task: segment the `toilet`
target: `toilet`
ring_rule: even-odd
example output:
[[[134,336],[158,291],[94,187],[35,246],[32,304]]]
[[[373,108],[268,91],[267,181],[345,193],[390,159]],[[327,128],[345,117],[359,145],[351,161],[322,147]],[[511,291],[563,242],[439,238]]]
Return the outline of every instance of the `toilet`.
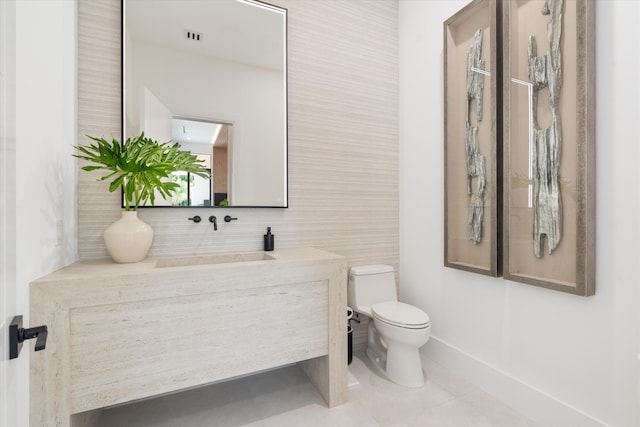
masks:
[[[411,305],[398,302],[393,267],[388,265],[351,266],[348,281],[348,304],[356,312],[369,317],[367,346],[366,353],[371,362],[392,382],[409,387],[420,387],[424,385],[424,377],[419,350],[429,339],[431,326],[429,317],[425,312]]]

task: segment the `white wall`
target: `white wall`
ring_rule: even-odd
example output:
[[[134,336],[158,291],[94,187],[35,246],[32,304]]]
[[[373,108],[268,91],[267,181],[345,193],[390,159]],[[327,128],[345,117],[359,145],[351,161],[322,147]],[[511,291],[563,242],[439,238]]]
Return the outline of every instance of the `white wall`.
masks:
[[[75,52],[76,38],[76,2],[72,0],[22,0],[16,2],[16,92],[15,115],[16,137],[16,240],[15,249],[16,260],[17,312],[25,315],[25,327],[36,326],[29,324],[29,282],[72,262],[77,259],[77,239],[75,159],[71,157],[72,145],[76,143],[76,68]],[[17,403],[17,422],[13,425],[28,426],[29,383],[28,368],[31,344],[23,349],[15,366],[19,375]]]
[[[15,142],[15,39],[16,35],[15,20],[15,0],[0,1],[0,427],[8,427],[17,423],[17,396],[16,391],[19,380],[17,362],[9,359],[9,339],[7,338],[9,325],[16,313],[16,293],[15,276],[16,272],[15,251],[16,240],[15,227],[16,222],[15,201]]]
[[[640,117],[640,2],[620,0],[596,2],[597,98],[596,138],[597,176],[597,251],[596,296],[585,298],[443,267],[443,144],[442,23],[468,2],[447,0],[437,1],[400,0],[400,266],[401,300],[417,305],[428,312],[433,323],[432,338],[424,349],[427,354],[546,426],[585,425],[598,422],[619,426],[637,425],[635,391],[638,369],[640,296],[638,290],[640,242],[640,193],[639,189],[640,133],[637,122]]]
[[[142,42],[132,43],[132,48],[136,53],[132,61],[134,72],[132,83],[128,89],[138,93],[141,87],[148,88],[175,116],[205,119],[216,121],[233,122],[232,163],[232,203],[239,206],[282,206],[286,187],[283,183],[283,175],[277,172],[284,170],[286,158],[281,148],[285,135],[281,126],[286,105],[274,106],[273,99],[283,99],[284,90],[282,72],[264,68],[260,68],[162,47]],[[135,128],[137,106],[133,105],[127,112],[128,120]]]

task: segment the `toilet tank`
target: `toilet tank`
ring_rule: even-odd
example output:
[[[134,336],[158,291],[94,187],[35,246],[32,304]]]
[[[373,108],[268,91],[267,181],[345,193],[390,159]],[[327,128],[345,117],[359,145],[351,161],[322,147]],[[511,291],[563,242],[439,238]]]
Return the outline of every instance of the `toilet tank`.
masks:
[[[351,308],[358,312],[370,315],[370,306],[380,302],[397,301],[397,294],[393,267],[388,265],[368,265],[362,266],[351,267],[348,280],[348,303]]]

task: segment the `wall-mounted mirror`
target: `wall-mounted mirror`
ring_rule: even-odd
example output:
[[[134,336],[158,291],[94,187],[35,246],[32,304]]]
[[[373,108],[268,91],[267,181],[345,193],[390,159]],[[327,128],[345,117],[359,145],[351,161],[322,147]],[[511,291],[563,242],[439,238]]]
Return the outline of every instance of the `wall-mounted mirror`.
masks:
[[[172,199],[156,198],[156,206],[184,206],[287,207],[287,81],[286,10],[257,0],[123,0],[123,98],[123,140],[145,131],[145,135],[162,142],[172,140],[203,159],[211,172],[211,181],[181,173],[171,178],[181,186]]]

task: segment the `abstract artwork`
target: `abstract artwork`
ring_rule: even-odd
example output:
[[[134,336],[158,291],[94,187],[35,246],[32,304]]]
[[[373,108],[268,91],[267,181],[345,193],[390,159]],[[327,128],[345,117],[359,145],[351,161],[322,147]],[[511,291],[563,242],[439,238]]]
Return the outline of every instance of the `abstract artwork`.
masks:
[[[532,111],[533,151],[531,160],[533,172],[533,208],[534,212],[533,227],[534,244],[533,249],[535,257],[541,258],[545,236],[549,255],[560,242],[562,220],[561,197],[558,180],[562,133],[559,104],[562,85],[562,48],[561,44],[563,0],[545,0],[541,14],[549,16],[548,24],[549,48],[547,53],[537,57],[537,42],[535,36],[530,36],[528,42],[528,74],[532,89]],[[540,91],[546,87],[548,91],[548,107],[551,114],[551,124],[543,129],[539,128],[538,117],[538,99]]]
[[[499,132],[497,110],[499,76],[502,72],[497,65],[497,4],[495,0],[474,0],[444,23],[445,113],[445,266],[493,276],[500,276],[499,233],[498,211],[501,207],[501,190],[498,182]]]
[[[595,0],[474,0],[444,22],[444,161],[445,177],[444,262],[445,266],[584,296],[595,294]]]
[[[594,109],[595,83],[594,74],[595,24],[593,0],[510,0],[502,3],[503,65],[503,168],[504,172],[503,275],[506,279],[585,296],[595,294],[595,144]]]
[[[465,138],[464,138],[466,157],[467,193],[471,198],[468,217],[467,236],[474,244],[479,244],[482,237],[482,223],[484,208],[484,195],[486,183],[486,158],[480,154],[478,138],[478,127],[470,124],[471,104],[475,102],[476,114],[476,121],[481,122],[483,117],[484,67],[484,62],[481,58],[482,42],[482,29],[477,29],[467,59],[467,80]],[[473,194],[472,183],[473,178],[477,178],[476,190]]]

